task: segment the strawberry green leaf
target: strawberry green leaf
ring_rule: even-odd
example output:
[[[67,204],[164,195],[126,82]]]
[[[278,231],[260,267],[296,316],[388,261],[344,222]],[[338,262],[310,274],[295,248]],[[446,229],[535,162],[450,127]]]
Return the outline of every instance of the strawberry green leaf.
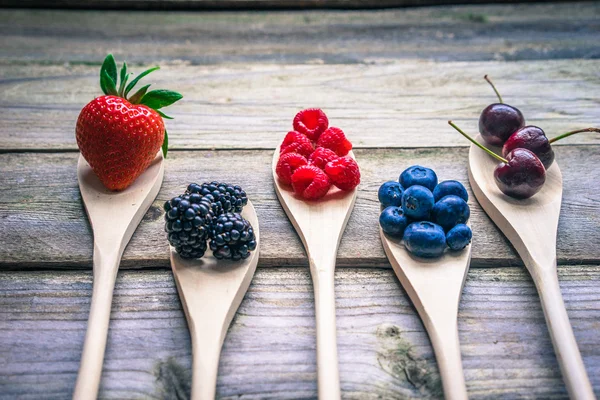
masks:
[[[155,110],[162,118],[167,119],[174,119],[174,118],[169,116],[165,114],[159,110]]]
[[[101,69],[100,74],[101,86],[104,92],[104,88],[102,85],[103,74],[106,72],[109,78],[110,76],[116,87],[117,77],[117,67],[116,63],[112,54],[108,54],[103,63]],[[107,94],[105,90],[106,95]]]
[[[153,109],[157,110],[170,105],[181,99],[183,96],[179,93],[167,90],[154,90],[147,93],[142,99],[140,103],[145,105]]]
[[[114,81],[109,75],[107,71],[103,71],[102,75],[101,76],[101,87],[104,93],[108,95],[118,95],[115,82]]]
[[[124,93],[125,98],[128,94],[142,78],[154,71],[159,69],[161,68],[157,66],[152,68],[151,68],[143,72],[139,75],[133,80],[127,86]]]
[[[118,92],[119,96],[123,97],[123,93],[125,86],[125,84],[128,78],[127,71],[127,67],[126,62],[123,62],[123,65],[120,72],[120,84]]]
[[[166,129],[165,128],[164,138],[162,146],[162,150],[164,158],[167,158],[168,146],[168,134]]]
[[[146,93],[148,88],[152,85],[150,84],[145,86],[144,86],[138,90],[135,94],[130,97],[129,100],[132,104],[139,104],[142,99]]]

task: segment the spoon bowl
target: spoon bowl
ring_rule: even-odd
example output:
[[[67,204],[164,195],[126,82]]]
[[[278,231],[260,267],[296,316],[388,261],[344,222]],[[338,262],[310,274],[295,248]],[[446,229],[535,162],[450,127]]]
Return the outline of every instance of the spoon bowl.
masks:
[[[207,253],[202,259],[194,260],[181,258],[172,246],[170,250],[171,265],[180,297],[188,323],[192,342],[193,362],[191,400],[211,400],[215,398],[218,369],[221,348],[229,326],[247,291],[255,272],[259,258],[260,240],[258,217],[252,204],[249,200],[241,215],[251,223],[255,234],[257,245],[248,258],[240,261],[218,260]]]
[[[493,172],[497,162],[490,156],[472,144],[469,153],[469,179],[473,192],[484,210],[509,240],[519,254],[532,277],[538,291],[556,354],[567,389],[572,399],[595,399],[566,311],[558,282],[557,270],[556,247],[557,231],[562,198],[562,175],[556,161],[546,170],[546,181],[541,190],[532,197],[522,200],[517,200],[503,194],[494,181]],[[491,147],[498,154],[500,149]],[[480,135],[476,140],[482,142]]]
[[[77,169],[79,185],[82,198],[94,235],[93,268],[93,289],[90,311],[80,367],[73,396],[74,399],[96,399],[100,382],[107,337],[114,284],[122,255],[135,230],[160,190],[164,174],[163,154],[159,152],[151,164],[134,182],[131,186],[120,192],[114,192],[105,188],[84,158],[80,155]]]
[[[357,192],[356,188],[350,191],[342,191],[333,187],[324,198],[317,201],[308,201],[297,197],[291,187],[280,182],[275,170],[279,157],[280,149],[276,148],[272,165],[275,191],[282,206],[305,247],[309,261],[315,296],[317,339],[318,395],[321,400],[337,399],[341,397],[339,378],[336,327],[334,283],[334,275],[337,252],[342,235],[355,203]],[[347,155],[354,158],[353,152]]]

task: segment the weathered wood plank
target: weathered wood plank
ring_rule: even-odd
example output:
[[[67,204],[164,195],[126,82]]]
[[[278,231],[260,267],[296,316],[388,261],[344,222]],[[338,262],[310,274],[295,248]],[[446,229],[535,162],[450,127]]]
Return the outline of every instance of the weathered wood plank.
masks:
[[[520,63],[491,62],[475,63],[438,63],[415,61],[373,65],[305,65],[203,66],[168,65],[147,80],[158,86],[180,91],[185,98],[168,110],[175,120],[167,122],[172,149],[204,148],[276,148],[283,134],[292,128],[291,122],[298,109],[314,106],[324,107],[333,124],[344,128],[356,147],[399,147],[466,146],[467,142],[446,124],[448,119],[454,119],[471,132],[476,132],[479,112],[497,98],[482,77],[488,72],[496,81],[506,100],[524,111],[528,123],[542,126],[550,137],[577,127],[600,126],[600,112],[596,98],[600,90],[599,61],[564,60]],[[0,150],[54,150],[77,149],[74,134],[76,121],[81,108],[91,99],[99,94],[97,66],[18,64],[0,64],[0,111],[3,117],[0,123]],[[564,144],[591,143],[600,144],[600,134],[581,134],[565,140]],[[141,72],[142,66],[133,69]]]
[[[459,311],[459,333],[469,396],[473,399],[503,399],[526,398],[567,399],[534,285],[521,268],[474,269],[469,273]],[[440,398],[439,378],[430,343],[414,309],[391,270],[367,269],[339,269],[336,274],[337,317],[341,383],[345,399]],[[218,384],[218,398],[280,399],[316,398],[316,385],[313,296],[309,273],[306,269],[259,269],[226,337],[221,359]],[[69,397],[74,385],[85,329],[91,290],[91,274],[87,272],[59,272],[0,273],[0,398],[56,399]],[[117,399],[152,398],[182,398],[189,390],[191,348],[185,320],[170,271],[130,272],[118,274],[100,397]],[[600,270],[595,266],[571,266],[558,269],[567,308],[595,393],[600,396],[600,337],[597,333],[600,316]]]
[[[92,243],[91,233],[82,205],[76,179],[76,153],[39,154],[33,153],[15,154],[0,154],[0,244],[0,268],[91,267]],[[272,184],[271,167],[272,151],[250,151],[216,151],[172,152],[166,161],[165,180],[157,199],[138,228],[124,254],[121,267],[169,266],[167,241],[163,230],[162,205],[164,201],[184,191],[188,183],[216,180],[242,184],[256,207],[260,222],[262,243],[260,266],[307,266],[305,254],[298,237],[277,201]],[[457,179],[467,184],[467,148],[442,148],[405,150],[383,149],[357,150],[356,155],[361,168],[362,179],[356,204],[341,242],[337,265],[350,266],[389,266],[381,245],[378,232],[379,205],[376,192],[382,182],[396,178],[403,169],[415,163],[435,168],[440,179]],[[562,146],[557,149],[557,159],[563,173],[564,197],[558,235],[558,259],[560,264],[579,263],[600,263],[600,228],[600,182],[593,172],[600,161],[600,146]],[[485,214],[471,194],[471,218],[474,234],[472,266],[495,266],[520,264],[520,260],[506,240]]]
[[[89,0],[84,2],[73,0],[3,0],[2,7],[31,8],[84,9],[155,10],[255,10],[292,9],[373,9],[391,7],[429,6],[434,5],[471,4],[486,3],[490,0],[370,0],[236,0]],[[554,0],[521,0],[521,2],[541,2]],[[511,3],[515,0],[496,0],[496,3]]]
[[[378,59],[490,60],[527,60],[569,58],[599,58],[598,42],[600,6],[597,2],[566,2],[555,4],[457,6],[353,12],[328,11],[283,13],[279,12],[220,12],[214,13],[104,12],[30,10],[0,10],[0,59],[6,60],[67,62],[71,61],[98,62],[111,50],[121,59],[125,57],[132,62],[148,62],[152,60],[181,60],[197,64],[232,62],[246,64],[250,62],[291,63],[323,62],[328,63],[363,63]]]

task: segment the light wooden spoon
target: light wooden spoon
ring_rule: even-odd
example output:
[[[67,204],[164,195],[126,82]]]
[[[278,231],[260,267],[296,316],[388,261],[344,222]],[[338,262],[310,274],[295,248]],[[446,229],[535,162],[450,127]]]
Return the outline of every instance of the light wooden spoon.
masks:
[[[391,264],[402,285],[411,299],[421,318],[430,338],[436,357],[442,381],[444,396],[447,400],[468,399],[461,359],[457,325],[457,316],[460,297],[470,264],[471,254],[471,244],[462,250],[456,252],[447,250],[442,257],[431,259],[422,258],[411,255],[400,241],[385,234],[380,227],[380,234],[384,249]]]
[[[295,196],[291,187],[280,182],[275,170],[279,156],[280,148],[276,148],[272,165],[275,191],[282,206],[297,232],[305,247],[309,261],[314,290],[316,317],[317,341],[318,395],[321,400],[337,399],[341,397],[338,364],[334,284],[334,275],[338,246],[355,202],[357,194],[357,189],[350,191],[342,191],[333,187],[325,197],[317,201],[306,201]],[[353,152],[348,155],[354,159]]]
[[[78,179],[81,194],[94,236],[93,267],[93,289],[90,311],[80,367],[73,396],[74,399],[96,399],[100,381],[108,330],[114,285],[122,254],[137,227],[158,193],[162,183],[164,172],[163,155],[159,153],[147,170],[140,175],[131,186],[120,192],[113,192],[105,188],[81,154],[78,163]]]
[[[170,254],[171,264],[180,297],[188,323],[192,342],[193,366],[191,400],[211,400],[215,399],[218,368],[221,348],[229,326],[250,284],[256,269],[259,258],[260,239],[258,218],[252,203],[248,202],[241,215],[251,223],[256,237],[257,247],[247,259],[238,261],[218,260],[211,255],[209,250],[201,260],[182,259],[171,246]]]
[[[556,354],[569,395],[573,399],[595,399],[594,395],[572,330],[559,287],[557,272],[556,247],[557,232],[562,196],[562,175],[556,162],[547,170],[546,181],[542,189],[531,198],[523,200],[514,199],[502,193],[496,185],[493,174],[494,168],[499,162],[472,144],[469,154],[469,179],[473,192],[484,210],[510,241],[518,252],[531,275],[538,291]],[[479,135],[476,140],[482,144],[483,140]],[[499,148],[490,148],[499,153]]]

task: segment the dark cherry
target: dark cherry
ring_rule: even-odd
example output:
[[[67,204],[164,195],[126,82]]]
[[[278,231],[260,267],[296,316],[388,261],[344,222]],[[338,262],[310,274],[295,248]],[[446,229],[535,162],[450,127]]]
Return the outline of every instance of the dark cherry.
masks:
[[[517,199],[525,199],[530,197],[537,193],[545,183],[546,177],[546,171],[544,166],[540,159],[531,151],[523,148],[517,148],[507,153],[506,158],[507,162],[502,162],[494,169],[494,178],[499,188],[504,194]]]
[[[502,146],[507,139],[516,131],[525,125],[525,120],[522,114],[517,108],[504,104],[501,96],[487,75],[483,77],[491,86],[499,99],[499,103],[494,103],[487,106],[482,112],[479,119],[479,130],[484,140],[491,145]]]
[[[507,154],[506,158],[501,157],[475,140],[450,121],[447,122],[466,138],[500,162],[496,167],[494,171],[494,176],[496,184],[503,193],[517,199],[525,199],[530,197],[539,191],[545,182],[546,172],[544,166],[540,160],[534,153],[529,150],[521,148],[514,149]]]
[[[543,164],[546,169],[553,163],[555,156],[551,145],[543,130],[536,126],[525,126],[512,134],[504,144],[502,151],[502,155],[506,158],[510,152],[518,148],[521,148],[529,150],[537,156]]]
[[[503,156],[506,157],[509,152],[517,148],[524,148],[529,150],[535,154],[542,162],[547,170],[552,164],[555,158],[552,145],[556,141],[580,132],[600,132],[599,128],[588,128],[571,131],[549,140],[541,128],[534,126],[525,126],[511,135],[504,145],[502,151]]]

